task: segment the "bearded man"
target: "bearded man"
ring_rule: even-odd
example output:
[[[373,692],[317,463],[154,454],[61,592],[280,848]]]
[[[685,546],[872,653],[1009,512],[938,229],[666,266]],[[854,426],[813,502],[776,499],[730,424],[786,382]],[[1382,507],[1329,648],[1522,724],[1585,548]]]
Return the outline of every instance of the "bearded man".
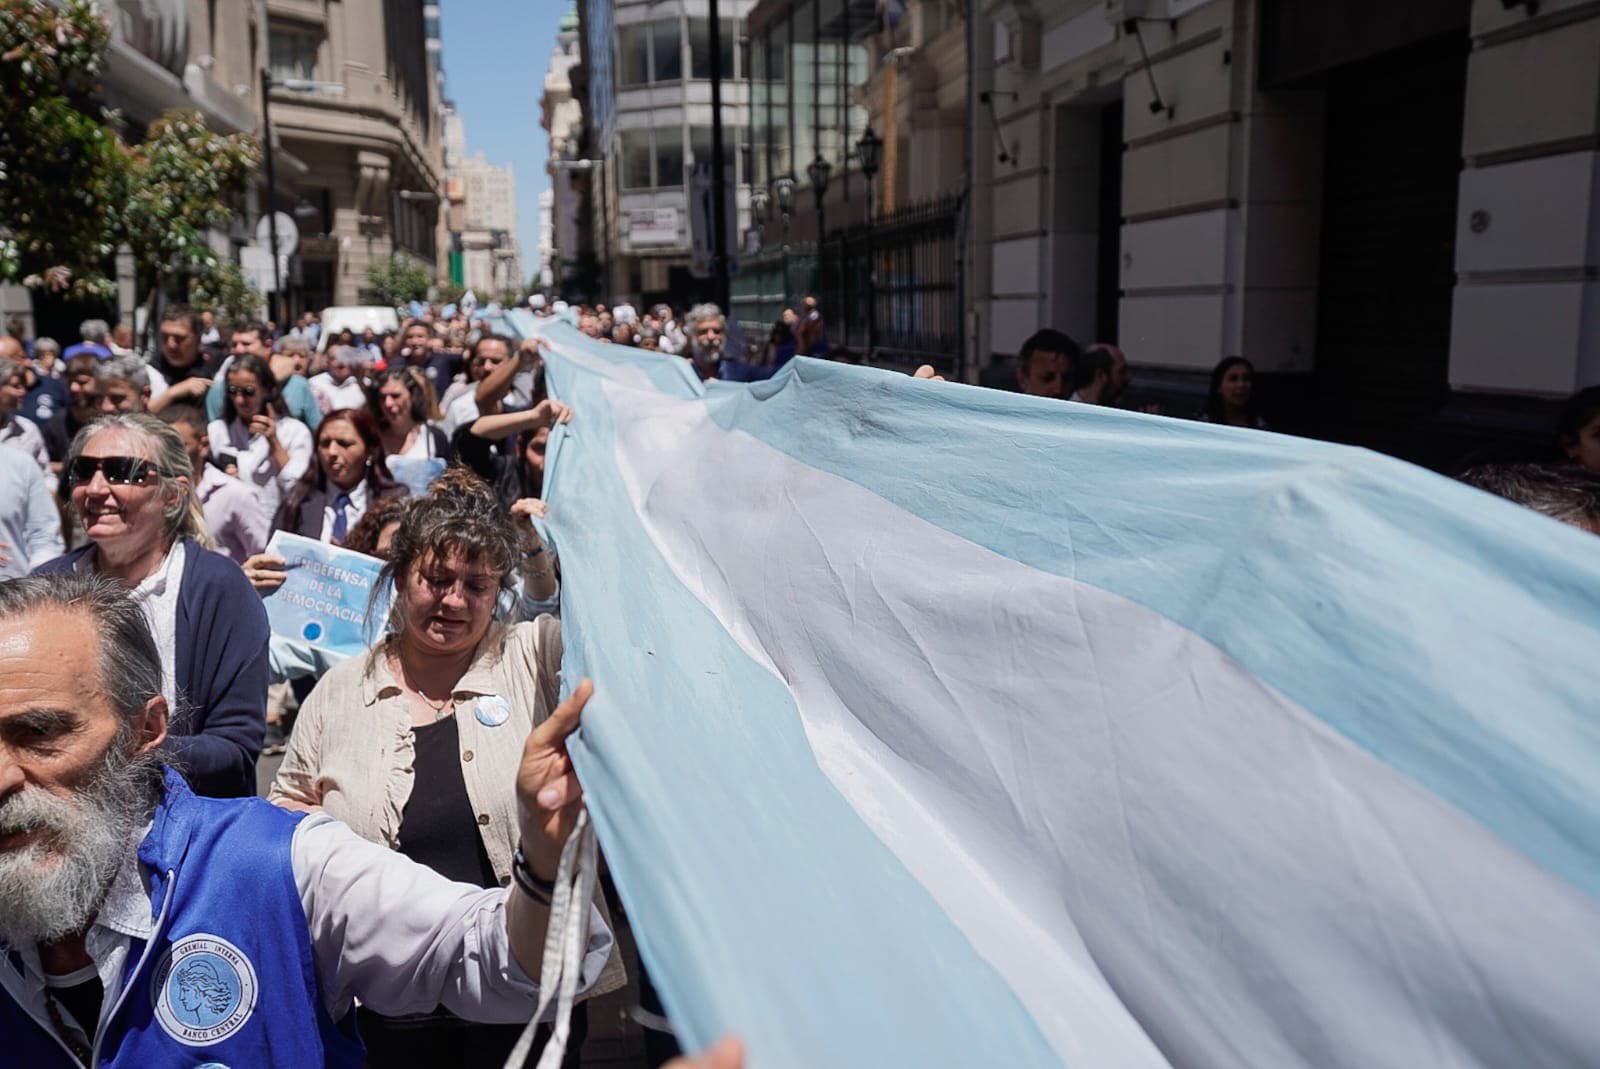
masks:
[[[710,302],[694,306],[685,317],[689,343],[685,351],[696,374],[703,381],[714,379],[731,382],[747,382],[770,379],[782,365],[755,366],[727,352],[728,338],[727,321],[719,306]]]
[[[564,747],[593,688],[586,682],[529,736],[517,778],[522,845],[513,887],[484,889],[454,883],[324,816],[287,812],[258,799],[197,798],[160,760],[170,712],[161,689],[160,655],[141,609],[116,583],[70,572],[0,582],[0,1029],[7,1063],[38,1069],[223,1064],[233,1067],[361,1066],[363,1051],[347,1022],[352,999],[388,1015],[426,1012],[441,1004],[471,1021],[521,1022],[532,1015],[561,846],[577,820],[582,796]],[[598,976],[613,939],[592,905],[578,984],[584,989]]]

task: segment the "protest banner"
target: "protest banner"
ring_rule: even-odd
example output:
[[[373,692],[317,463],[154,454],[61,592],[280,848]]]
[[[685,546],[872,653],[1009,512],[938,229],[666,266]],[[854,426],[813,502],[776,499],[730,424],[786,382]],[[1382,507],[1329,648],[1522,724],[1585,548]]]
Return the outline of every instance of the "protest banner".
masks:
[[[279,530],[271,539],[266,550],[286,560],[287,578],[281,587],[264,599],[273,635],[341,656],[352,656],[364,650],[381,628],[381,621],[387,609],[386,595],[373,609],[373,626],[368,626],[369,595],[383,565],[382,560]]]

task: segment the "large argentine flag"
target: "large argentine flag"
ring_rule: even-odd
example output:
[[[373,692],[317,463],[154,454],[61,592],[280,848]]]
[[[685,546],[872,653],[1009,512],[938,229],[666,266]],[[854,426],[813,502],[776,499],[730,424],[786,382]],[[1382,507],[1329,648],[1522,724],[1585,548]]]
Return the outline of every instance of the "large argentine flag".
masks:
[[[747,1036],[754,1067],[1522,1067],[1600,1064],[1600,540],[1391,459],[1334,445],[1064,404],[801,359],[768,384],[701,386],[678,359],[593,344],[560,324],[549,327],[551,388],[577,412],[552,442],[548,495],[564,571],[568,677],[591,674],[599,687],[575,753],[601,838],[654,976],[687,1047],[734,1028]]]

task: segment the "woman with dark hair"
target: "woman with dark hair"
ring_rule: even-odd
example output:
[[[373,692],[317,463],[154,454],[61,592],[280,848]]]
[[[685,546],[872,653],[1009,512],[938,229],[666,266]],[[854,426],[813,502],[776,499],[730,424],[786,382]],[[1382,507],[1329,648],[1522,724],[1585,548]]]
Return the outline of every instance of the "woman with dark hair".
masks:
[[[265,360],[252,354],[235,356],[226,374],[227,383],[221,418],[209,424],[208,435],[211,454],[225,470],[234,463],[239,478],[255,489],[265,512],[275,513],[282,499],[311,465],[313,446],[312,434],[305,424],[293,417],[278,414],[283,409],[278,385]]]
[[[408,496],[393,496],[379,499],[370,506],[360,520],[351,529],[345,543],[345,549],[386,560],[390,554],[394,537],[412,499]]]
[[[406,494],[406,488],[394,482],[387,471],[387,456],[375,418],[364,409],[341,409],[330,414],[319,428],[316,443],[317,464],[312,466],[284,502],[275,519],[274,527],[328,543],[343,544],[350,529],[358,522],[369,506],[380,498]]]
[[[780,368],[796,355],[798,346],[793,328],[785,319],[781,318],[772,325],[762,362]]]
[[[362,654],[333,666],[307,697],[268,798],[290,809],[324,811],[362,836],[399,852],[455,881],[491,887],[509,884],[518,846],[517,799],[510,788],[528,732],[552,713],[559,699],[562,644],[559,623],[549,616],[513,625],[507,596],[527,564],[526,527],[509,524],[487,488],[455,479],[410,502],[403,512],[379,586],[393,584],[385,636]],[[441,1008],[399,1019],[357,1010],[370,1069],[448,1064],[465,1069],[503,1065],[522,1026],[471,1024]],[[624,982],[619,958],[613,956],[588,996],[615,989]],[[568,1064],[576,1064],[581,1033],[567,1046]]]
[[[1563,405],[1558,426],[1558,440],[1568,459],[1588,469],[1600,471],[1600,384],[1580,390],[1571,396]]]
[[[1258,429],[1267,429],[1267,422],[1258,415],[1253,398],[1254,367],[1249,361],[1241,356],[1230,356],[1219,362],[1211,374],[1206,408],[1198,417],[1205,422]]]
[[[383,498],[406,495],[408,488],[395,482],[387,472],[385,454],[375,420],[365,409],[344,409],[331,412],[319,427],[316,448],[318,464],[311,466],[285,499],[274,519],[273,528],[322,542],[343,545],[349,533],[373,504]],[[258,553],[244,560],[242,567],[251,584],[264,596],[280,588],[286,577],[284,559],[272,553]]]
[[[439,418],[431,388],[422,371],[407,365],[389,367],[372,380],[370,407],[376,418],[386,455],[420,459],[433,458],[449,460],[451,455],[449,440],[441,431],[429,425],[430,420]]]

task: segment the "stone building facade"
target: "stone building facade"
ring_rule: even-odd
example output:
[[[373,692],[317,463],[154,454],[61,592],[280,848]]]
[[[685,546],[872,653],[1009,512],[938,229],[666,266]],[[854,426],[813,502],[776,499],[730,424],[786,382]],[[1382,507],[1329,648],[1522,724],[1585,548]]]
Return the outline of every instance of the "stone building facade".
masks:
[[[1580,1],[1509,5],[1501,0],[1423,0],[1399,6],[1378,0],[981,0],[975,25],[972,230],[973,304],[966,344],[978,365],[1012,355],[1030,330],[1049,323],[1085,340],[1117,341],[1168,405],[1199,407],[1208,370],[1226,355],[1245,355],[1257,365],[1288,429],[1357,441],[1442,467],[1484,438],[1535,446],[1549,431],[1553,399],[1600,378],[1600,91],[1600,9]]]
[[[363,303],[369,299],[367,266],[393,254],[417,260],[434,272],[437,266],[442,169],[439,81],[428,48],[422,5],[401,0],[266,0],[269,69],[275,82],[270,106],[278,144],[301,165],[285,178],[280,166],[280,210],[293,212],[300,226],[295,305],[306,308]]]

